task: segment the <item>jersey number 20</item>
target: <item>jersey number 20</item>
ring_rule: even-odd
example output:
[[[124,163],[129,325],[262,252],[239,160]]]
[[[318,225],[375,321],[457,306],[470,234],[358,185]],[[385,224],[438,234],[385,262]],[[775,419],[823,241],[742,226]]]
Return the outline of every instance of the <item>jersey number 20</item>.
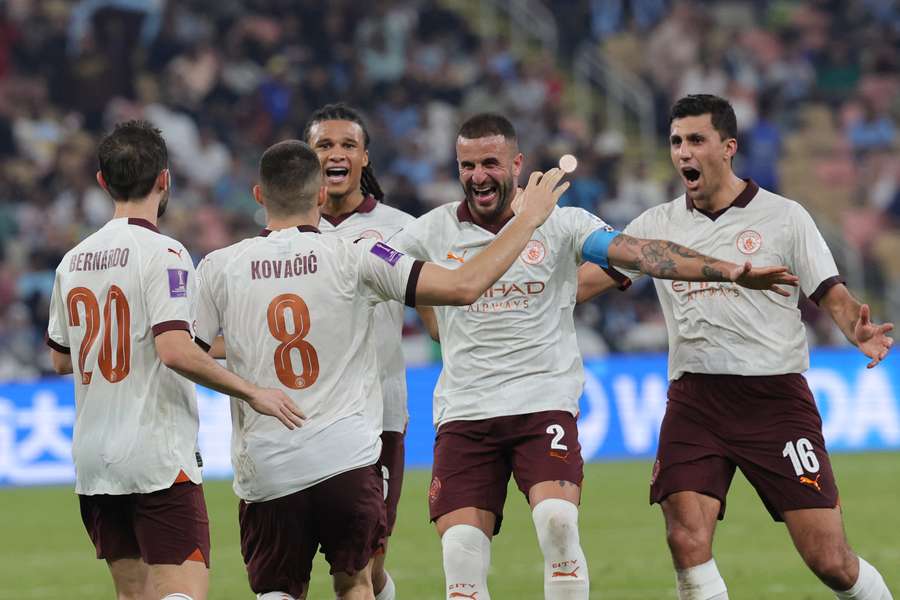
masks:
[[[103,309],[103,324],[104,333],[101,344],[98,360],[99,369],[106,380],[113,383],[123,380],[130,372],[130,308],[124,293],[118,286],[112,285],[109,289]],[[85,362],[88,354],[100,331],[100,308],[97,298],[90,289],[83,287],[75,287],[68,294],[67,303],[70,325],[74,327],[81,326],[81,316],[78,310],[78,303],[82,304],[84,311],[84,325],[85,333],[80,347],[78,363],[83,385],[91,383],[92,371],[85,372]],[[112,322],[113,315],[116,321],[116,346],[114,351],[112,345]]]
[[[268,326],[273,337],[280,342],[274,353],[274,363],[276,375],[281,383],[290,389],[304,389],[314,384],[319,374],[318,356],[314,347],[304,339],[310,329],[310,317],[309,310],[303,299],[294,294],[281,294],[273,299],[268,307],[267,314]],[[295,372],[291,358],[292,350],[298,350],[302,369],[300,373]],[[292,331],[288,331],[287,318],[287,310],[291,311]]]

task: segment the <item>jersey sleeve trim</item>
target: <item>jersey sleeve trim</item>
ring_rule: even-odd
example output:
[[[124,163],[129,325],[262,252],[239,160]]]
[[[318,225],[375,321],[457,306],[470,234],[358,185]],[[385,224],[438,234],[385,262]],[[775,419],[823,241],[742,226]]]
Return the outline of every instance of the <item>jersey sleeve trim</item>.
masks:
[[[190,326],[188,322],[180,320],[172,320],[159,323],[152,326],[152,332],[154,336],[156,336],[169,331],[178,330],[182,330],[190,332]]]
[[[208,353],[211,348],[211,345],[200,338],[195,336],[194,341],[204,352]]]
[[[606,267],[601,267],[602,270],[618,283],[617,289],[620,291],[625,291],[632,285],[633,281],[626,275],[618,271],[614,268],[610,266]]]
[[[405,304],[410,307],[414,308],[416,305],[416,290],[419,277],[424,264],[424,262],[420,260],[415,260],[409,274],[405,296]]]
[[[55,341],[47,335],[46,340],[47,345],[52,349],[60,353],[65,354],[71,354],[71,349]]]
[[[845,281],[839,276],[832,276],[821,282],[814,292],[809,298],[812,301],[818,306],[821,300],[828,291],[834,286],[840,284],[845,284]]]

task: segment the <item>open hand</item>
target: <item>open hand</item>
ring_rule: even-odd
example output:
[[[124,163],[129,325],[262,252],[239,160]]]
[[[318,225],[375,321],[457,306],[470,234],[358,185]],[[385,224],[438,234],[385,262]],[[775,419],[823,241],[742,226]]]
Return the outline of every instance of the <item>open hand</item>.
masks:
[[[732,282],[749,289],[772,291],[787,298],[792,294],[788,291],[783,289],[778,285],[784,285],[796,287],[799,281],[798,277],[790,273],[787,267],[781,266],[776,266],[756,268],[748,261],[741,266],[736,265],[728,275]]]
[[[860,307],[859,316],[854,331],[857,347],[867,356],[873,360],[866,367],[873,368],[883,360],[889,351],[893,343],[893,338],[886,336],[888,332],[892,331],[894,327],[893,323],[875,324],[870,321],[870,307],[865,304]]]
[[[257,413],[275,417],[290,430],[302,426],[305,422],[305,416],[289,397],[281,390],[273,388],[258,388],[247,402]]]
[[[533,219],[536,227],[541,225],[549,216],[559,199],[569,186],[569,182],[559,183],[565,174],[560,168],[553,168],[544,173],[536,171],[531,174],[527,185],[525,189],[517,192],[511,204],[514,213],[522,218]]]

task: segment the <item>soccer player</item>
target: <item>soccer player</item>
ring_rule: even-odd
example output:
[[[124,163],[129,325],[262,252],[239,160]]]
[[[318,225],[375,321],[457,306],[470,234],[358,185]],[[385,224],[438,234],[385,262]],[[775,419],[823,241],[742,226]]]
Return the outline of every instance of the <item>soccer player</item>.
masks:
[[[355,109],[343,104],[329,104],[311,114],[304,131],[304,139],[318,155],[325,174],[327,198],[320,211],[321,219],[318,226],[323,235],[334,235],[353,241],[364,238],[387,242],[406,225],[415,220],[409,214],[382,204],[383,194],[368,158],[369,134],[361,115]],[[404,439],[408,417],[406,379],[401,343],[404,309],[402,303],[389,301],[375,307],[375,337],[377,346],[378,370],[384,404],[382,447],[379,463],[384,481],[387,518],[387,536],[391,535],[396,519],[404,472]],[[396,597],[394,583],[384,568],[386,547],[374,558],[372,576],[376,600],[392,600]],[[434,319],[431,307],[419,307],[424,319]]]
[[[465,268],[453,270],[411,259],[376,239],[349,240],[319,234],[320,208],[329,197],[319,157],[304,141],[288,140],[270,147],[262,156],[254,196],[267,212],[267,228],[258,236],[209,254],[197,269],[201,282],[196,335],[201,342],[213,339],[222,328],[228,365],[236,371],[285,388],[309,419],[300,430],[284,432],[233,402],[232,458],[235,471],[234,488],[241,500],[239,511],[242,551],[252,590],[263,600],[306,597],[313,557],[320,545],[330,565],[338,598],[372,600],[371,559],[383,543],[386,530],[382,477],[376,464],[381,450],[382,400],[375,341],[374,305],[392,300],[412,306],[450,303],[464,305],[475,301],[513,263],[566,188],[560,169],[534,175],[523,193],[524,207],[502,236]]]
[[[632,266],[656,277],[735,282],[759,289],[777,288],[776,283],[792,284],[795,278],[778,266],[759,270],[706,257],[671,242],[637,239],[620,234],[583,209],[559,208],[537,230],[511,268],[477,300],[460,307],[436,309],[444,366],[434,394],[434,421],[438,429],[434,451],[433,477],[429,493],[430,515],[441,537],[447,598],[471,597],[486,600],[491,537],[499,532],[510,473],[530,504],[544,563],[544,593],[546,600],[587,599],[589,586],[587,565],[580,545],[577,520],[583,469],[575,421],[583,385],[583,367],[576,343],[573,318],[578,266],[583,260]],[[399,247],[413,256],[452,268],[464,268],[480,257],[487,245],[513,222],[513,200],[523,161],[512,124],[503,116],[486,113],[471,117],[460,127],[456,147],[459,176],[466,199],[439,207],[416,220],[394,239]]]
[[[246,401],[253,409],[278,418],[288,429],[303,424],[302,414],[282,391],[257,388],[223,368],[196,346],[191,336],[196,288],[192,260],[182,244],[160,233],[155,224],[167,207],[170,185],[166,145],[158,130],[146,122],[133,121],[118,125],[99,145],[97,182],[116,202],[113,219],[66,254],[56,273],[50,310],[47,340],[55,370],[61,374],[75,372],[76,419],[73,436],[73,455],[82,519],[99,557],[108,562],[118,598],[205,599],[208,585],[209,527],[201,484],[201,459],[197,447],[198,419],[194,385],[184,377]],[[280,426],[273,418],[257,417]]]
[[[650,501],[661,505],[681,600],[723,600],[729,597],[711,552],[716,521],[724,517],[726,496],[736,468],[741,468],[775,521],[783,521],[805,564],[841,599],[889,600],[891,595],[877,570],[851,551],[844,533],[837,488],[823,438],[821,420],[802,372],[810,366],[806,338],[798,307],[799,289],[786,296],[745,292],[730,285],[703,286],[655,281],[669,331],[669,392],[651,484]],[[784,262],[800,278],[802,291],[827,312],[849,340],[877,366],[892,346],[891,324],[872,324],[868,307],[855,300],[841,280],[831,254],[808,212],[799,204],[758,187],[753,181],[737,178],[730,165],[737,150],[735,113],[727,100],[711,95],[690,95],[675,102],[670,117],[670,157],[687,191],[682,197],[648,210],[625,228],[628,235],[666,237],[702,250],[737,259]],[[586,265],[579,274],[579,301],[619,284],[600,269]]]

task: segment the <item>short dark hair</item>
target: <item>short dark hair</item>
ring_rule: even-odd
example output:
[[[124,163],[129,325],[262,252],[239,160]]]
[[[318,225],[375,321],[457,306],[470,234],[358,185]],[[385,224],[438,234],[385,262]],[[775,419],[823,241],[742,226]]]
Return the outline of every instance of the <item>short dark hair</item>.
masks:
[[[509,119],[501,115],[494,113],[479,113],[467,119],[461,126],[457,136],[467,139],[475,139],[499,135],[505,138],[508,142],[517,143],[517,137],[515,129]]]
[[[726,99],[710,94],[694,94],[683,97],[676,101],[671,110],[669,124],[676,119],[692,116],[700,116],[710,113],[712,125],[723,140],[738,137],[737,120],[732,106]]]
[[[262,155],[259,165],[259,177],[263,195],[266,200],[267,211],[280,215],[290,215],[306,212],[315,206],[317,193],[322,184],[322,169],[318,157],[309,145],[299,140],[285,140],[270,146]]]
[[[312,126],[316,123],[323,121],[332,120],[350,121],[358,124],[362,130],[364,137],[364,148],[368,149],[370,142],[370,137],[363,117],[360,112],[343,102],[339,103],[327,104],[316,110],[309,118],[303,130],[303,139],[309,144]],[[363,196],[372,195],[379,201],[383,199],[384,194],[375,176],[371,161],[362,169],[360,186]]]
[[[168,157],[166,145],[159,129],[147,121],[133,120],[117,124],[114,129],[102,139],[98,147],[98,158],[99,168],[110,194],[115,200],[122,201],[145,198],[151,191],[158,176],[167,166]]]

